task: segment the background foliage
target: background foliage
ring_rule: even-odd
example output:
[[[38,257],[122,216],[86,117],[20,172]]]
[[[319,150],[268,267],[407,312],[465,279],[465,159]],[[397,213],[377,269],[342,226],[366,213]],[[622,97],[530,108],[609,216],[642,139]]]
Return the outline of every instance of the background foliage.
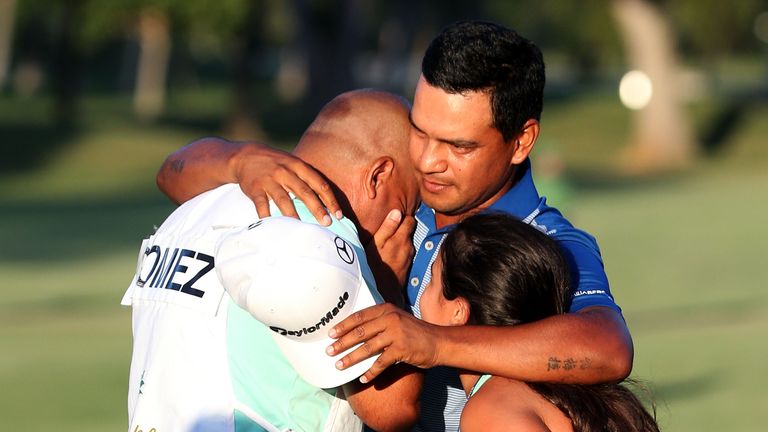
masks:
[[[167,154],[198,137],[211,134],[262,140],[289,149],[320,106],[341,90],[364,86],[382,87],[411,97],[423,48],[441,27],[459,18],[486,17],[517,29],[541,46],[547,62],[548,80],[542,134],[533,155],[536,181],[544,195],[578,225],[598,237],[614,292],[633,333],[636,353],[634,376],[650,386],[663,431],[759,431],[768,422],[765,361],[768,356],[767,231],[763,222],[768,211],[768,106],[768,46],[756,37],[760,13],[768,10],[766,1],[653,0],[670,25],[689,96],[683,107],[693,126],[698,150],[686,168],[629,176],[619,164],[621,151],[628,145],[634,117],[617,99],[617,86],[628,62],[608,2],[536,0],[459,2],[219,0],[214,7],[203,1],[0,0],[15,5],[7,72],[0,81],[0,283],[0,429],[101,431],[125,429],[128,364],[130,359],[130,313],[118,303],[132,275],[139,241],[174,208],[154,187],[154,173]],[[141,48],[138,20],[148,12],[166,23],[170,44],[162,108],[154,117],[141,117],[135,104]]]

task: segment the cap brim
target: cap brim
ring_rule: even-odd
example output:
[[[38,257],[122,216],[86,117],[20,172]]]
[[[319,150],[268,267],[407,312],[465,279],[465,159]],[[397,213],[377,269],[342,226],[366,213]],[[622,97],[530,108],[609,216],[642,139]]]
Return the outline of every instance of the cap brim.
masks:
[[[315,341],[298,341],[287,338],[276,333],[270,332],[279,347],[289,362],[302,378],[310,384],[320,388],[332,388],[340,386],[357,378],[367,371],[372,366],[378,355],[374,356],[344,370],[338,370],[334,364],[345,355],[357,348],[360,344],[336,356],[329,356],[324,350],[336,340],[328,337]],[[362,276],[361,275],[359,289],[350,314],[363,309],[377,304]]]

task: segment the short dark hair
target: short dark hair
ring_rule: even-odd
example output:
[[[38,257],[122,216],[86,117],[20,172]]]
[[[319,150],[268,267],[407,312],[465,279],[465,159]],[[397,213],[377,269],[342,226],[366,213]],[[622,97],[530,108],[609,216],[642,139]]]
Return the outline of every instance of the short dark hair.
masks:
[[[494,127],[498,129],[507,143],[519,135],[525,122],[530,119],[540,120],[543,103],[543,93],[545,82],[545,70],[541,51],[534,43],[510,29],[491,22],[475,21],[462,21],[447,27],[432,41],[427,49],[422,62],[422,73],[428,84],[453,94],[474,91],[485,91],[489,93]]]
[[[544,233],[506,214],[499,213],[478,214],[463,220],[446,238],[441,248],[443,263],[443,295],[450,300],[461,296],[470,303],[470,317],[469,324],[508,325],[531,322],[550,316],[567,312],[570,301],[570,282],[568,266],[558,245]]]

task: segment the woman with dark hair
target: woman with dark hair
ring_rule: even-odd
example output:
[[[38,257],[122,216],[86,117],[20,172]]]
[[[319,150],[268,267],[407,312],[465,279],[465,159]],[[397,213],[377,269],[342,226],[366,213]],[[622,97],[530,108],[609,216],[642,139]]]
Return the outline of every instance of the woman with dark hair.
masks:
[[[432,267],[432,280],[420,299],[422,319],[434,324],[445,325],[513,325],[527,323],[567,312],[570,298],[568,266],[557,244],[544,233],[507,215],[499,214],[480,214],[465,219],[446,238]],[[543,383],[531,383],[463,370],[460,374],[462,385],[469,398],[461,417],[461,429],[465,432],[477,430],[554,431],[574,431],[659,432],[654,419],[630,390],[619,384],[579,385]],[[581,367],[574,362],[567,367]]]

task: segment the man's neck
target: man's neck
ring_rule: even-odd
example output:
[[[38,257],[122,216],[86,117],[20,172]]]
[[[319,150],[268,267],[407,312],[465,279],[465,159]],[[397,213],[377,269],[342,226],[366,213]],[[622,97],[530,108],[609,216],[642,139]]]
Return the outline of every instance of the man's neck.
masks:
[[[457,214],[446,214],[435,211],[435,220],[436,228],[440,229],[446,226],[457,224],[463,220],[484,210],[486,208],[478,206],[468,211]]]

